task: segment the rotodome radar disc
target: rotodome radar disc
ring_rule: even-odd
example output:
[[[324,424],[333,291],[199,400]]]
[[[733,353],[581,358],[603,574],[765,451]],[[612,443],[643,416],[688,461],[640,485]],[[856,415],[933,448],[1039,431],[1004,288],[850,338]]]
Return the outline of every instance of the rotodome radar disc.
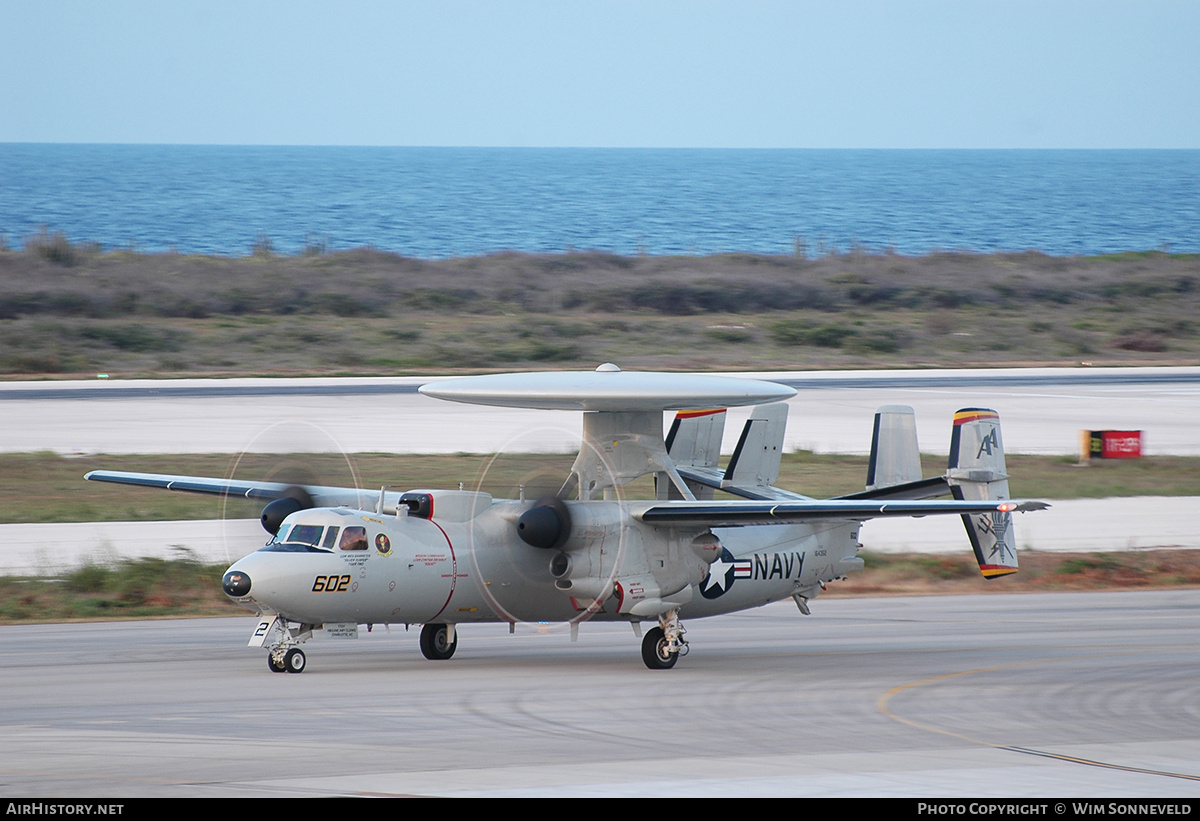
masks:
[[[607,363],[594,371],[565,371],[514,373],[464,377],[430,383],[420,387],[420,393],[436,398],[466,403],[519,408],[625,412],[684,410],[755,405],[784,400],[796,395],[794,389],[772,382],[701,374],[622,371]]]

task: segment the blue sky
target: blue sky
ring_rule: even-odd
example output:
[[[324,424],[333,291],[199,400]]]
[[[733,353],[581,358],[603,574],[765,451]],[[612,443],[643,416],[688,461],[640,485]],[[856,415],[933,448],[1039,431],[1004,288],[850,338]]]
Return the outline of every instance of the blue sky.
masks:
[[[443,0],[439,2],[253,2],[0,0],[0,141],[245,144],[876,148],[1200,148],[1200,3],[1193,0],[1036,0],[912,0],[908,2],[704,2],[565,2]]]

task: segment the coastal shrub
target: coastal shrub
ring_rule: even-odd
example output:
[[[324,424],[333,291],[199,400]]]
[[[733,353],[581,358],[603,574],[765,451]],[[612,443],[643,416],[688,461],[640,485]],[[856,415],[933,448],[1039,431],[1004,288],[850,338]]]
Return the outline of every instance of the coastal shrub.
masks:
[[[1139,352],[1162,352],[1167,350],[1167,344],[1158,333],[1151,331],[1137,331],[1117,336],[1113,341],[1113,347],[1124,350]]]
[[[245,288],[235,287],[220,292],[214,296],[220,306],[219,313],[227,313],[235,316],[258,311],[261,303],[258,295]]]
[[[893,353],[897,351],[907,342],[906,336],[896,329],[885,329],[865,332],[851,335],[848,340],[848,347],[853,351],[868,353]]]
[[[801,321],[785,320],[771,325],[768,329],[771,338],[779,344],[796,346],[803,345],[830,348],[840,348],[849,339],[859,334],[855,329],[831,324],[813,326]]]
[[[706,313],[739,313],[807,309],[832,309],[836,303],[831,294],[809,284],[717,282],[679,283],[662,280],[651,280],[635,287],[610,288],[591,292],[570,291],[563,297],[563,308],[583,308],[607,312],[627,310],[650,311],[665,316],[685,316]]]
[[[1102,554],[1093,554],[1086,557],[1074,557],[1064,560],[1054,572],[1060,575],[1069,575],[1086,573],[1094,571],[1113,571],[1123,568],[1120,560],[1110,555]]]
[[[77,259],[76,251],[67,237],[61,230],[52,233],[43,228],[25,240],[24,246],[26,253],[34,253],[49,261],[68,267],[74,265]]]
[[[174,298],[164,298],[153,307],[153,312],[156,316],[178,318],[203,319],[208,317],[213,312],[207,302],[185,296]]]
[[[739,344],[753,341],[754,337],[753,333],[745,327],[731,326],[724,327],[716,326],[706,328],[704,334],[708,339],[721,344]]]
[[[414,310],[426,310],[451,311],[463,308],[480,298],[480,294],[474,289],[468,288],[456,288],[452,289],[417,289],[403,293],[403,305]]]
[[[57,292],[37,291],[30,293],[19,293],[0,297],[0,319],[10,319],[32,314],[47,314],[65,316],[78,316],[101,317],[112,313],[100,300],[75,292]]]
[[[0,355],[0,373],[21,374],[58,373],[68,370],[61,359],[56,353],[31,353],[19,352]]]
[[[541,337],[539,338],[555,337],[567,339],[577,339],[593,332],[591,324],[586,322],[572,321],[543,317],[531,317],[525,321],[509,326],[508,330],[520,338]]]
[[[421,330],[410,328],[387,328],[382,331],[383,336],[402,342],[413,342],[419,339],[422,335]]]
[[[1065,287],[1039,286],[1033,288],[1028,292],[1026,301],[1064,305],[1072,303],[1076,298],[1076,293],[1073,289]]]
[[[725,309],[730,303],[729,295],[717,286],[691,285],[678,285],[662,282],[656,282],[651,284],[633,289],[629,296],[630,307],[637,309],[647,309],[663,315],[689,315],[702,311],[716,311]]]
[[[136,352],[173,352],[181,350],[184,335],[179,331],[149,327],[140,324],[90,326],[82,328],[78,334],[84,338],[109,344],[121,350]]]
[[[311,296],[307,301],[307,307],[309,311],[330,314],[343,317],[383,316],[384,312],[377,304],[341,292],[324,292]]]
[[[849,285],[846,289],[846,295],[849,301],[857,305],[865,306],[885,304],[896,300],[905,290],[897,286],[885,285],[878,285],[870,283]]]
[[[503,362],[519,362],[523,361],[544,362],[566,361],[576,359],[583,355],[579,345],[565,340],[551,340],[540,338],[531,338],[501,346],[495,350],[495,357]]]
[[[304,256],[320,256],[324,255],[328,252],[327,241],[323,236],[315,235],[310,233],[305,236],[304,248],[302,252]]]
[[[273,243],[269,236],[263,233],[259,233],[250,247],[252,256],[260,258],[268,258],[272,256],[274,251]]]

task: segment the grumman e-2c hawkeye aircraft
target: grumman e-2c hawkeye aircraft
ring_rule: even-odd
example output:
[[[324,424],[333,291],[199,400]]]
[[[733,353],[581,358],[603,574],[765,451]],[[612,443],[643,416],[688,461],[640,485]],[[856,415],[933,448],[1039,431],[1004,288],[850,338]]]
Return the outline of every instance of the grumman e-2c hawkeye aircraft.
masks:
[[[558,496],[546,499],[493,499],[488,493],[459,490],[378,491],[373,511],[361,509],[362,489],[237,482],[223,479],[102,471],[87,473],[86,479],[266,500],[261,521],[273,537],[267,545],[232,565],[222,580],[225,594],[261,615],[249,646],[267,647],[270,670],[299,673],[307,663],[300,645],[322,628],[331,636],[354,638],[361,624],[422,624],[420,647],[428,659],[448,659],[455,653],[460,625],[482,622],[558,622],[569,622],[572,640],[587,620],[627,621],[639,636],[644,620],[654,625],[643,635],[642,657],[650,669],[670,669],[688,649],[681,620],[728,613],[792,597],[802,612],[826,584],[862,567],[858,534],[861,521],[881,516],[961,515],[982,571],[989,578],[1017,571],[1011,513],[1046,508],[1043,502],[1009,500],[998,414],[990,409],[966,409],[955,414],[948,471],[941,477],[922,479],[913,411],[903,406],[883,406],[876,414],[866,491],[823,501],[776,488],[789,397],[796,391],[771,382],[707,375],[625,372],[608,363],[593,372],[541,372],[465,377],[427,384],[419,390],[428,397],[495,406],[583,411],[583,445]],[[727,466],[718,467],[726,407],[756,405]],[[653,474],[653,499],[628,499],[634,479]],[[663,412],[678,412],[664,440]],[[716,489],[739,498],[715,499]]]

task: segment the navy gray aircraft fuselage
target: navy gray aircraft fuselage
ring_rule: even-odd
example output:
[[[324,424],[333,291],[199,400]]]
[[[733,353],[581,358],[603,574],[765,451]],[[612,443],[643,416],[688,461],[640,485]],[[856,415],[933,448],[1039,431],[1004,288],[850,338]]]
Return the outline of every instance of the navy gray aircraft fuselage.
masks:
[[[460,509],[477,509],[477,515],[462,521],[427,518],[402,509],[399,517],[342,508],[305,510],[288,516],[274,541],[232,565],[225,577],[226,592],[246,606],[302,623],[402,624],[595,620],[627,621],[650,617],[630,615],[633,608],[645,598],[653,573],[643,545],[647,539],[673,542],[669,550],[690,556],[694,589],[679,614],[698,617],[727,613],[775,601],[816,588],[861,567],[857,522],[751,528],[711,528],[717,555],[711,564],[693,546],[691,533],[633,522],[639,502],[566,502],[572,519],[571,552],[548,552],[505,537],[529,505],[465,491],[427,492],[435,511],[450,501],[467,501]],[[588,568],[582,579],[602,579],[603,588],[580,586],[572,556],[598,557],[603,577]],[[362,547],[341,550],[337,545],[345,533],[361,530],[363,539],[348,542]],[[554,561],[564,555],[569,566],[557,567]]]

